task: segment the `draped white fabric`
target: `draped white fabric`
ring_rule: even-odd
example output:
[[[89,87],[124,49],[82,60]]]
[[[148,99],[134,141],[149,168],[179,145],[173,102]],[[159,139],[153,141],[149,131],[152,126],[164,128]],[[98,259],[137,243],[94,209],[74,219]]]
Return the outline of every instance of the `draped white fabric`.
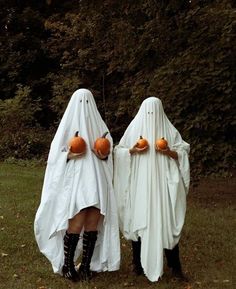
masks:
[[[113,187],[112,180],[113,170],[112,155],[105,161],[99,160],[91,150],[96,139],[102,136],[104,132],[109,131],[106,125],[102,119],[97,109],[95,101],[91,92],[85,89],[79,89],[73,94],[71,98],[51,144],[44,181],[40,206],[36,214],[34,226],[36,240],[40,250],[51,262],[54,272],[60,274],[64,261],[63,237],[68,226],[68,220],[84,208],[91,206],[99,208],[102,215],[104,215],[104,219],[99,229],[98,238],[91,263],[91,269],[95,271],[116,270],[119,268],[120,258],[120,249],[119,236],[118,217]],[[73,137],[76,131],[83,137],[87,145],[86,155],[78,159],[67,162],[68,144],[69,140]],[[75,256],[78,257],[81,251],[81,240],[77,247]],[[106,137],[110,140],[112,148],[112,139],[109,133]]]
[[[189,148],[189,144],[183,141],[178,131],[171,123],[164,112],[161,101],[155,97],[150,97],[143,102],[137,114],[128,127],[114,151],[114,187],[117,200],[120,224],[120,228],[124,236],[128,239],[136,241],[139,235],[141,238],[141,262],[145,273],[150,281],[156,281],[163,275],[163,248],[172,249],[179,241],[185,217],[186,205],[186,196],[188,191],[190,178],[189,173],[189,162],[188,158]],[[170,150],[175,150],[178,154],[178,161],[155,151],[155,141],[162,137],[167,138]],[[149,141],[149,149],[146,153],[129,155],[129,151],[141,136]]]

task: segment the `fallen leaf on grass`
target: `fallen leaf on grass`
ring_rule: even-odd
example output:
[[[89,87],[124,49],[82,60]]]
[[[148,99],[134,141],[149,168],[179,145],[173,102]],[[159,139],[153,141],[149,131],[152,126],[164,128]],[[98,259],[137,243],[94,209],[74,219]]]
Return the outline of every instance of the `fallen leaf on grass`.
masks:
[[[23,266],[20,268],[20,272],[23,273],[27,272],[28,270],[29,269],[25,266]]]
[[[1,253],[1,256],[4,257],[8,256],[8,254],[6,253]]]
[[[135,285],[131,282],[131,283],[126,282],[122,285],[125,287],[131,287]]]
[[[221,282],[226,283],[230,282],[230,280],[226,279]]]
[[[19,275],[18,274],[14,274],[13,277],[15,278],[19,278]]]
[[[42,278],[38,278],[36,281],[36,283],[38,283],[42,281]]]
[[[27,245],[25,244],[23,244],[22,243],[21,248],[23,248]]]
[[[4,215],[3,217],[1,214],[0,219],[4,219]]]

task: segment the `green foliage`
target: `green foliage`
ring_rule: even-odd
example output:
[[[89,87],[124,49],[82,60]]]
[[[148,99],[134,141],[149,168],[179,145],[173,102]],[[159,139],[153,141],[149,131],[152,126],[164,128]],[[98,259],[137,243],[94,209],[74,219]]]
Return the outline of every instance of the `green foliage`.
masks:
[[[150,94],[161,98],[168,116],[181,133],[184,139],[191,144],[191,161],[194,178],[202,174],[225,173],[235,167],[233,151],[235,144],[235,102],[232,95],[235,90],[235,48],[234,41],[236,28],[235,5],[232,0],[217,1],[181,0],[157,1],[153,0],[139,1],[64,1],[50,0],[37,2],[33,1],[17,1],[18,5],[2,1],[1,26],[5,29],[0,36],[1,67],[1,112],[0,117],[2,125],[7,130],[6,121],[10,120],[10,110],[19,109],[16,113],[23,124],[21,134],[22,143],[19,155],[24,158],[24,147],[28,141],[41,140],[46,128],[52,133],[50,140],[72,94],[77,88],[86,87],[93,91],[100,111],[107,123],[116,142],[120,139],[125,129],[135,114],[141,102]],[[19,83],[24,91],[27,105],[23,106],[19,105]],[[8,134],[6,132],[0,143],[1,148],[6,146]],[[17,147],[11,147],[7,156],[14,155]],[[49,147],[39,143],[41,153]],[[25,156],[32,155],[27,148]],[[29,111],[28,104],[32,106]]]
[[[35,123],[35,114],[41,109],[37,101],[32,102],[30,95],[32,90],[26,86],[18,85],[15,97],[10,99],[0,100],[0,124],[1,130],[0,153],[2,159],[10,157],[17,158],[34,158],[38,157],[41,158],[45,153],[46,149],[48,149],[51,137],[48,132],[47,132]]]
[[[187,33],[188,37],[188,47],[176,57],[160,69],[156,70],[150,86],[150,91],[158,91],[160,96],[164,101],[166,109],[171,116],[172,120],[180,130],[185,138],[191,143],[191,158],[195,173],[204,173],[221,172],[226,170],[234,165],[233,153],[235,144],[235,122],[235,104],[233,92],[235,85],[235,73],[232,62],[235,49],[233,43],[234,31],[236,27],[236,20],[232,11],[232,13],[227,9],[219,11],[217,8],[199,10],[199,8],[180,20],[179,25],[186,28],[191,27],[190,23],[194,22],[196,28]]]

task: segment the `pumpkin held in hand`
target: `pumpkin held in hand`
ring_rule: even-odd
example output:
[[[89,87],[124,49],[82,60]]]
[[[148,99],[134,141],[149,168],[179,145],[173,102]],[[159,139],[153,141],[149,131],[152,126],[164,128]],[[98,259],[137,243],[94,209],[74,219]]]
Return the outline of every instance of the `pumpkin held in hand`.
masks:
[[[106,135],[109,133],[107,132],[103,134],[103,136],[97,139],[94,144],[94,148],[96,151],[101,153],[102,155],[107,156],[110,152],[110,142],[106,137]]]
[[[74,137],[70,139],[69,144],[70,149],[72,153],[84,153],[86,150],[86,143],[84,139],[80,136],[79,137],[79,133],[78,131],[76,132]]]
[[[163,137],[159,139],[156,141],[156,144],[157,148],[162,149],[160,150],[165,150],[167,148],[168,144],[167,140]]]
[[[138,140],[136,144],[137,148],[141,149],[147,147],[148,146],[148,142],[145,138],[144,139],[141,135],[139,140]]]

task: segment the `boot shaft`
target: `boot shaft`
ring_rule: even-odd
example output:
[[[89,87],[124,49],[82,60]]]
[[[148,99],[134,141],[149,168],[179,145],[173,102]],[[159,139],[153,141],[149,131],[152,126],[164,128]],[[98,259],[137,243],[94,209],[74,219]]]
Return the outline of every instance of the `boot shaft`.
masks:
[[[97,231],[91,231],[87,232],[85,231],[83,235],[83,251],[81,264],[79,268],[79,275],[81,280],[90,280],[92,276],[92,274],[90,270],[90,265],[94,250],[96,241],[97,239]]]
[[[68,234],[67,231],[64,237],[64,253],[65,259],[64,263],[69,266],[69,265],[74,263],[74,256],[75,250],[77,246],[77,244],[79,240],[79,234]]]
[[[133,270],[136,275],[142,275],[143,273],[143,269],[141,263],[141,239],[139,236],[138,241],[132,241],[132,245],[133,261],[132,259],[133,265]]]
[[[74,256],[76,247],[79,240],[79,234],[68,234],[67,231],[64,237],[64,264],[62,270],[63,276],[68,279],[75,281],[77,281],[78,277],[78,275],[75,269],[74,262]]]
[[[97,239],[97,231],[91,231],[87,232],[85,231],[83,235],[83,252],[81,266],[83,266],[86,270],[90,270],[90,264],[94,250],[96,241]]]
[[[179,248],[178,243],[172,250],[166,249],[165,250],[165,254],[167,259],[167,263],[168,267],[173,268],[179,270],[181,270],[181,265],[179,255]]]

